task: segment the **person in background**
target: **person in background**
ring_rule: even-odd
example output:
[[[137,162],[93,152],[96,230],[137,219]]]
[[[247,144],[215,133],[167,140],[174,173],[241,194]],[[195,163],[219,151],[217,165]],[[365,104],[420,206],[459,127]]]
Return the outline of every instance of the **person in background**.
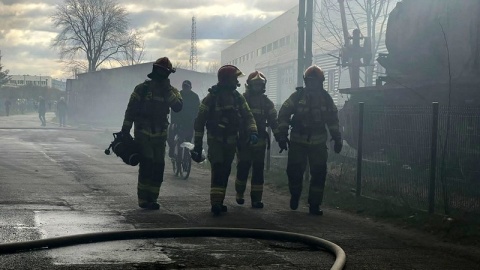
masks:
[[[4,104],[5,105],[6,115],[7,116],[9,116],[11,104],[11,101],[8,99],[7,99]]]
[[[46,111],[46,104],[45,99],[41,96],[39,97],[38,108],[39,118],[41,121],[41,126],[46,126],[46,121],[45,117]]]
[[[183,102],[183,108],[179,113],[172,112],[171,117],[171,122],[169,128],[168,140],[169,150],[169,157],[172,158],[174,157],[175,140],[175,136],[178,135],[183,141],[187,142],[191,142],[193,137],[194,128],[193,127],[195,119],[197,115],[200,102],[199,96],[194,92],[192,90],[192,85],[189,80],[185,80],[182,84],[182,89],[180,92]]]
[[[57,104],[57,115],[60,128],[61,127],[65,127],[66,125],[67,106],[64,97],[61,97]]]

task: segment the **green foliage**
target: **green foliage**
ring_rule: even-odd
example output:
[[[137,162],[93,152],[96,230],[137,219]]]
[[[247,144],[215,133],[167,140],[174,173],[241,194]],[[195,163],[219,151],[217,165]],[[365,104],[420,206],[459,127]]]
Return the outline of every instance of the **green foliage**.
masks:
[[[0,87],[1,87],[7,83],[10,77],[8,76],[9,70],[2,71],[3,67],[4,66],[0,65]],[[0,58],[1,60],[1,55]]]

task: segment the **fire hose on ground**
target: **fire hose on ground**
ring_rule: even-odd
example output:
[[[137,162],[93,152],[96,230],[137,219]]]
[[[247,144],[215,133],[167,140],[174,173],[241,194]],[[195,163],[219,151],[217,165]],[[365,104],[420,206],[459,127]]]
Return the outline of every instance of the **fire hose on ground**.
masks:
[[[21,242],[8,243],[0,244],[0,254],[14,253],[34,250],[38,249],[55,248],[83,244],[112,241],[152,238],[207,237],[242,238],[249,238],[276,241],[299,242],[307,245],[320,247],[325,249],[335,255],[335,261],[331,268],[333,270],[343,269],[346,262],[346,255],[342,248],[331,242],[321,238],[309,235],[280,231],[257,229],[231,228],[203,227],[202,228],[199,227],[195,228],[173,228],[151,229],[126,230],[90,233],[73,235],[36,240]]]

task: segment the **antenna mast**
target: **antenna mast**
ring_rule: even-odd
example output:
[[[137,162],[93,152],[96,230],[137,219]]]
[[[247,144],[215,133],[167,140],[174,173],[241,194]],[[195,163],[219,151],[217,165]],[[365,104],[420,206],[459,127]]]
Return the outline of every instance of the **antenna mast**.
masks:
[[[197,64],[198,60],[197,55],[197,49],[196,30],[196,23],[195,16],[193,16],[192,19],[191,39],[191,44],[190,59],[189,61],[191,65],[191,70],[196,71],[197,69]]]

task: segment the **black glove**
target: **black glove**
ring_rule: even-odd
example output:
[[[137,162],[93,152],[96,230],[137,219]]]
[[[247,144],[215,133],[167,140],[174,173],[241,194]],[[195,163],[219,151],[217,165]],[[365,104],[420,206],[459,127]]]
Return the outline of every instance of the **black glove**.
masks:
[[[343,144],[342,139],[335,139],[334,142],[335,140],[334,147],[334,152],[338,154],[340,153],[343,147]]]
[[[278,140],[278,144],[280,149],[280,152],[278,153],[282,153],[284,151],[282,150],[288,151],[288,148],[290,143],[289,139],[285,137],[286,138],[282,138]]]
[[[119,135],[122,137],[126,137],[131,136],[130,134],[130,130],[126,128],[122,128]]]
[[[198,163],[202,162],[204,159],[203,155],[202,157],[202,152],[203,150],[201,145],[195,145],[194,149],[190,151],[191,157],[192,160]]]

